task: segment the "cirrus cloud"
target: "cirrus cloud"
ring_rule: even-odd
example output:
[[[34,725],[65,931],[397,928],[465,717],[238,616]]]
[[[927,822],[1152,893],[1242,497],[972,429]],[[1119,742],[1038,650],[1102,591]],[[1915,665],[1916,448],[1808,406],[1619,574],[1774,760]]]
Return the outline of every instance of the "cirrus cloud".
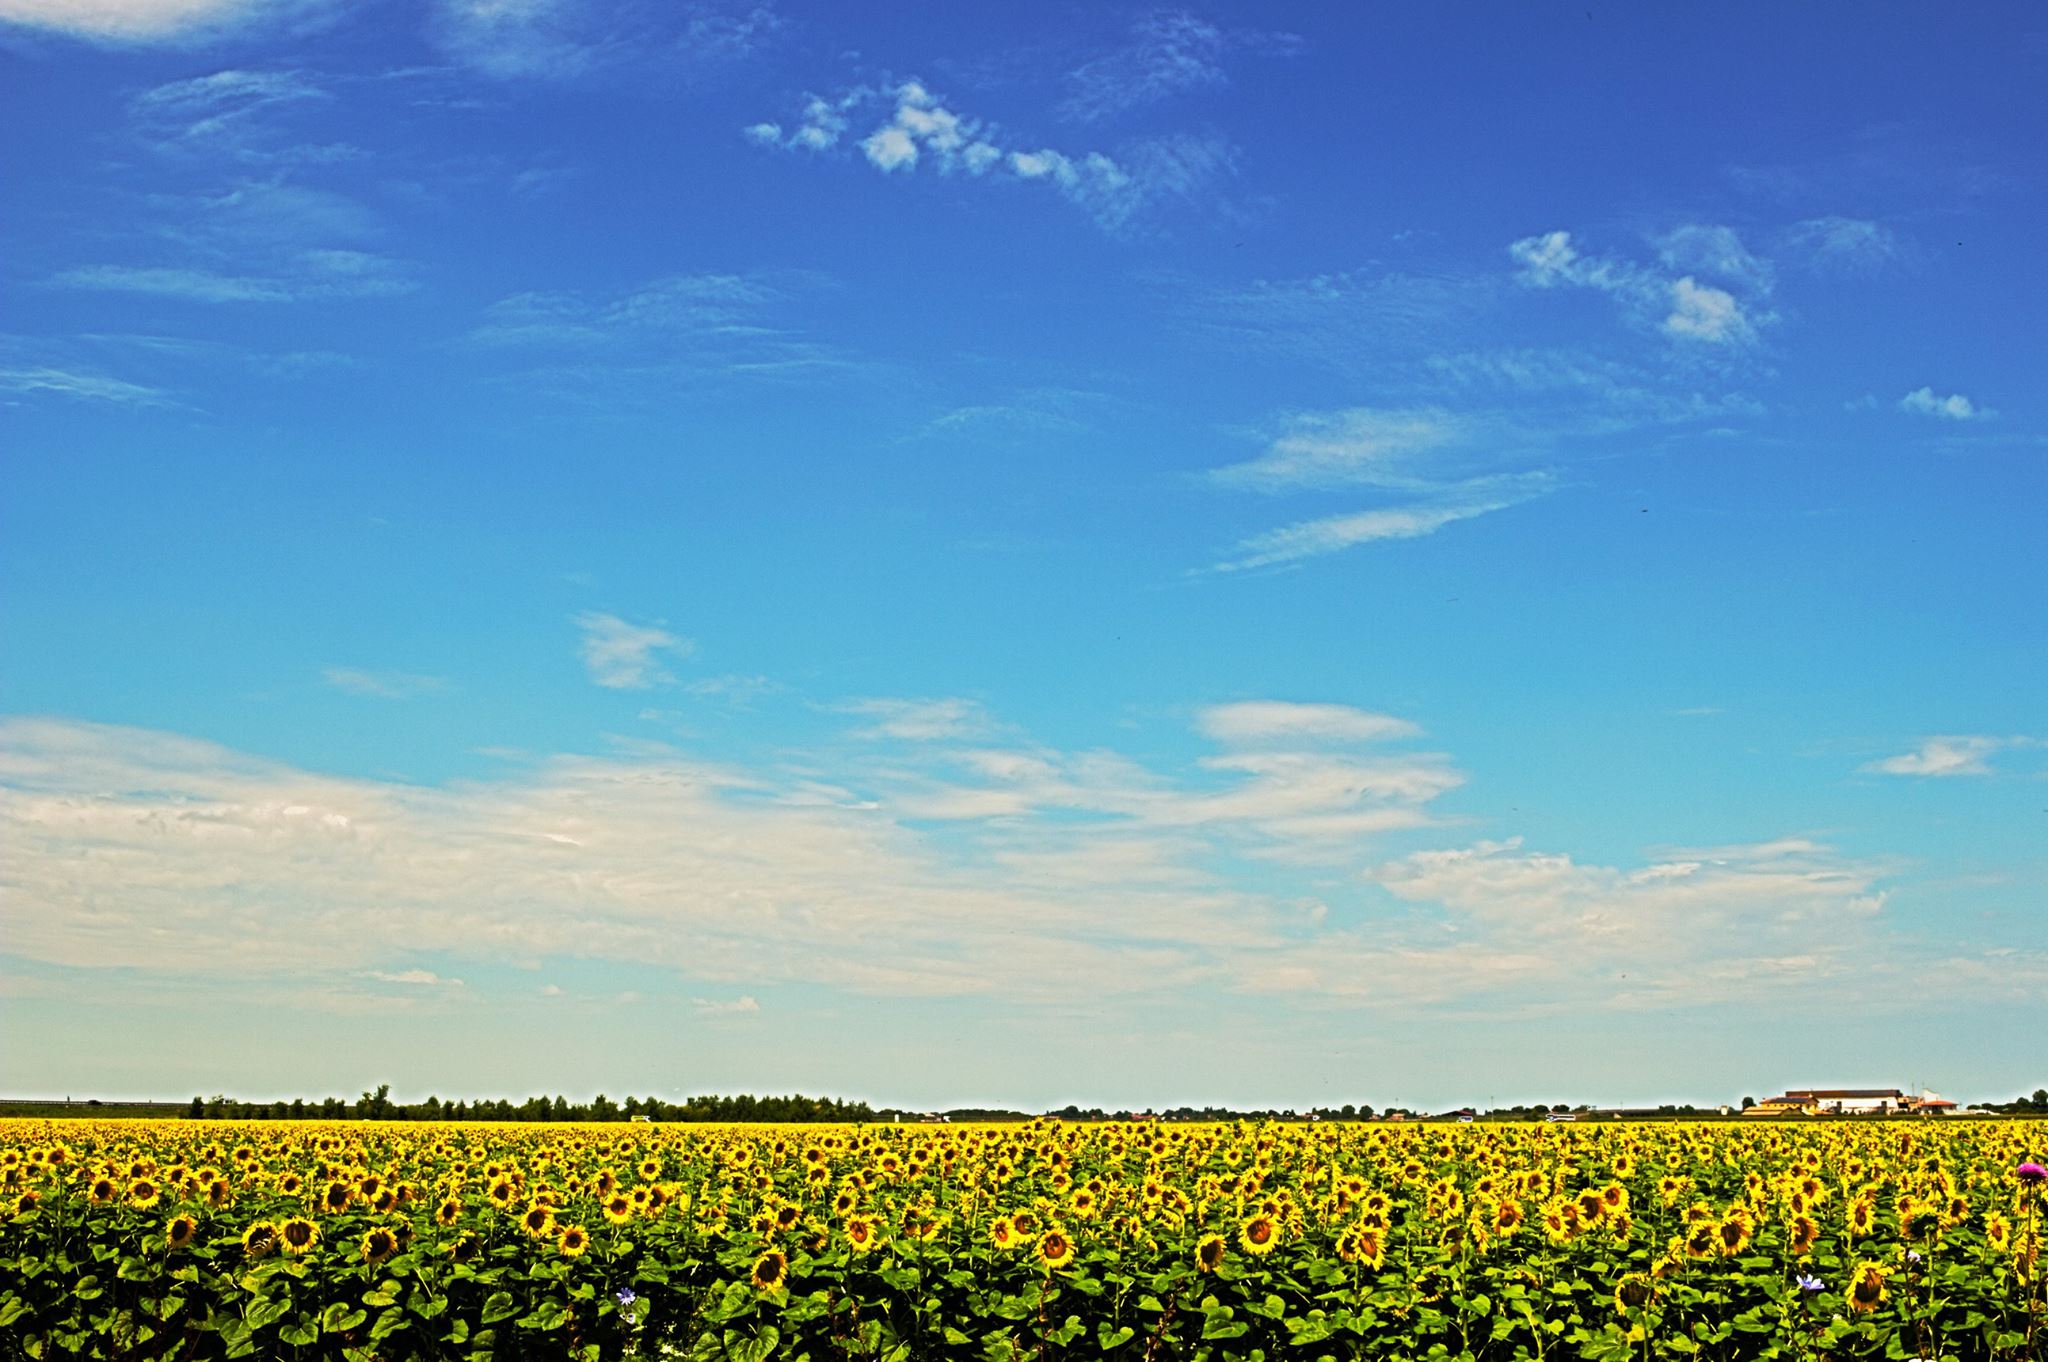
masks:
[[[588,675],[597,685],[611,689],[644,689],[671,684],[675,679],[662,664],[662,657],[686,657],[695,651],[695,643],[656,625],[636,625],[609,613],[586,612],[575,618],[582,635],[580,650]]]

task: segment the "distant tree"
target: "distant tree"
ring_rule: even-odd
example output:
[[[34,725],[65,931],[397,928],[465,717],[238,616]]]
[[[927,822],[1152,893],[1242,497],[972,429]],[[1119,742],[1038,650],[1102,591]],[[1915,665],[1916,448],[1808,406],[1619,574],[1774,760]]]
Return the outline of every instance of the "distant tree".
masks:
[[[1756,1100],[1751,1096],[1745,1095],[1741,1100],[1741,1109],[1746,1111],[1752,1108],[1756,1105]]]
[[[200,1096],[195,1095],[188,1109],[187,1115],[189,1119],[204,1119],[206,1115],[206,1104]]]

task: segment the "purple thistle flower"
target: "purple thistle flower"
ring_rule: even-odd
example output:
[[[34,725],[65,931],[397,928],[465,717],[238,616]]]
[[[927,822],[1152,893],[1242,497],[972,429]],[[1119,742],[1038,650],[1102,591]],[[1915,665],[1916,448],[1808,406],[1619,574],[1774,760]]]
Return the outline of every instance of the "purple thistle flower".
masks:
[[[2044,1168],[2040,1163],[2029,1161],[2020,1164],[2017,1171],[2022,1184],[2037,1185],[2048,1180],[2048,1168]]]

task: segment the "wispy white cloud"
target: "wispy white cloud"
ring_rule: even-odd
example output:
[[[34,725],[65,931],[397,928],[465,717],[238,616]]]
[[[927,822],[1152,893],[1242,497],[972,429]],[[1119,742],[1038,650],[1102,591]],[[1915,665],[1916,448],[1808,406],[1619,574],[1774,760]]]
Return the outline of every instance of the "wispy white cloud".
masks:
[[[613,689],[643,689],[672,684],[675,678],[663,666],[663,657],[687,657],[696,650],[694,642],[676,635],[657,625],[636,625],[609,613],[586,612],[575,619],[582,634],[580,652],[590,678],[600,686]]]
[[[54,286],[102,292],[139,294],[213,304],[272,303],[389,297],[416,291],[418,284],[410,264],[377,250],[388,233],[380,214],[346,193],[269,178],[236,178],[198,192],[154,194],[138,206],[137,247],[160,257],[167,241],[179,248],[183,258],[169,262],[88,264],[61,271],[50,280]]]
[[[1262,700],[1213,705],[1198,714],[1198,727],[1208,737],[1233,746],[1374,742],[1418,736],[1420,729],[1412,722],[1388,715],[1337,704]]]
[[[556,291],[515,293],[486,307],[468,336],[472,344],[505,354],[522,390],[613,410],[640,400],[671,401],[730,392],[734,382],[780,383],[873,377],[882,368],[785,324],[785,315],[800,295],[818,291],[825,281],[793,271],[758,274],[708,273],[664,276],[609,295]]]
[[[428,970],[416,968],[393,972],[377,970],[365,971],[364,977],[380,982],[412,987],[452,989],[459,989],[465,986],[462,979],[444,977]]]
[[[1291,55],[1303,47],[1295,36],[1244,29],[1227,29],[1186,10],[1157,10],[1138,16],[1131,24],[1125,42],[1075,68],[1067,78],[1071,94],[1061,107],[1062,114],[1083,121],[1099,121],[1194,90],[1227,84],[1226,58],[1232,54]]]
[[[691,1000],[693,1008],[701,1016],[739,1016],[756,1014],[761,1011],[760,1003],[751,995],[743,995],[729,1000],[721,1000],[698,997]]]
[[[741,61],[763,49],[784,25],[773,7],[763,4],[678,3],[649,7],[595,3],[591,0],[432,0],[432,33],[439,46],[456,60],[484,74],[503,79],[568,80],[604,72],[635,70],[663,79]]]
[[[1269,986],[1366,987],[1390,967],[1423,963],[1442,971],[1440,1000],[1491,996],[1497,1015],[1521,999],[1540,996],[1550,1005],[1630,1010],[1740,999],[1764,1001],[1795,983],[1808,997],[1850,987],[1878,972],[1907,972],[1911,957],[1882,925],[1885,867],[1844,857],[1829,847],[1800,839],[1677,853],[1634,868],[1582,863],[1569,855],[1525,851],[1517,838],[1419,853],[1372,867],[1367,877],[1401,900],[1442,910],[1451,943],[1424,954],[1374,949],[1364,943],[1324,942]]]
[[[1308,362],[1355,378],[1381,373],[1391,359],[1411,360],[1418,347],[1457,345],[1467,329],[1482,320],[1490,287],[1476,275],[1362,268],[1294,277],[1269,278],[1224,285],[1171,279],[1171,303],[1185,328],[1235,356],[1268,356],[1291,362]]]
[[[1039,440],[1047,436],[1077,433],[1087,427],[1090,416],[1100,411],[1109,401],[1102,392],[1043,386],[1010,392],[991,400],[950,407],[927,422],[917,435],[926,438],[970,438],[993,441]]]
[[[1733,229],[1721,225],[1686,224],[1667,232],[1657,240],[1660,261],[1677,272],[1714,276],[1737,282],[1758,293],[1769,293],[1774,286],[1775,274],[1772,266],[1752,253]]]
[[[507,347],[530,345],[589,347],[616,340],[698,336],[743,338],[761,333],[763,309],[787,299],[785,288],[764,278],[743,275],[707,273],[665,276],[609,296],[597,297],[568,292],[531,292],[511,295],[488,306],[470,338],[482,344]]]
[[[1905,261],[1907,254],[1906,243],[1893,229],[1875,221],[1837,216],[1826,216],[1799,221],[1785,232],[1784,243],[1795,254],[1819,269],[1846,274],[1874,274]]]
[[[1989,409],[1978,406],[1968,396],[1958,393],[1940,396],[1928,385],[1907,394],[1899,400],[1898,407],[1901,411],[1953,421],[1964,422],[1989,419],[1996,414]]]
[[[1208,476],[1224,486],[1271,492],[1350,485],[1413,486],[1418,482],[1418,458],[1448,446],[1458,436],[1455,419],[1440,409],[1389,410],[1353,408],[1335,411],[1295,414],[1258,458],[1213,469]]]
[[[1259,457],[1209,471],[1208,479],[1221,486],[1275,495],[1369,486],[1399,496],[1405,504],[1374,507],[1299,520],[1240,540],[1229,557],[1211,566],[1210,572],[1230,572],[1290,564],[1375,542],[1423,537],[1454,523],[1527,502],[1551,490],[1553,479],[1544,469],[1466,475],[1473,457],[1459,447],[1471,441],[1470,423],[1436,408],[1394,409],[1354,408],[1331,412],[1291,414]]]
[[[93,291],[135,293],[209,303],[244,302],[283,302],[293,295],[273,281],[221,275],[197,269],[102,265],[73,268],[56,275],[51,281],[59,286]]]
[[[1647,324],[1654,320],[1665,335],[1679,340],[1734,347],[1755,341],[1758,327],[1775,320],[1776,315],[1758,306],[1773,284],[1770,267],[1749,252],[1731,228],[1692,224],[1665,235],[1660,253],[1663,264],[1676,267],[1689,266],[1695,271],[1675,278],[1626,259],[1581,254],[1568,231],[1559,230],[1516,240],[1507,250],[1519,266],[1518,281],[1534,288],[1587,287],[1613,296],[1627,312]],[[1717,274],[1749,295],[1747,303],[1728,290],[1700,280],[1701,273]]]
[[[436,0],[433,12],[438,42],[450,55],[490,75],[502,77],[537,76],[567,78],[583,74],[603,57],[609,45],[605,34],[587,25],[588,8],[575,0]]]
[[[978,701],[955,697],[916,699],[875,697],[846,700],[832,707],[839,711],[871,720],[852,735],[864,739],[888,739],[924,741],[959,739],[984,735],[993,728],[991,720]]]
[[[729,673],[692,680],[682,686],[683,692],[695,696],[717,699],[738,707],[745,707],[767,696],[786,690],[786,686],[765,675],[755,674]]]
[[[292,252],[270,263],[289,272],[256,276],[223,274],[199,268],[104,265],[83,266],[61,272],[50,281],[60,287],[103,292],[132,293],[204,303],[270,303],[388,297],[414,292],[419,286],[404,262],[354,249],[308,249]]]
[[[1214,571],[1229,572],[1293,563],[1375,542],[1420,538],[1452,524],[1511,507],[1540,494],[1539,483],[1527,482],[1523,491],[1422,506],[1386,508],[1333,515],[1294,523],[1240,540],[1233,556],[1216,564]]]
[[[332,95],[309,74],[293,69],[249,70],[229,68],[152,87],[135,98],[132,107],[138,116],[161,131],[197,139],[215,135],[252,119],[264,111],[281,105],[330,100]]]
[[[45,394],[72,399],[144,406],[157,405],[166,399],[160,389],[96,373],[46,366],[0,368],[0,391],[27,394]]]
[[[1934,777],[1987,776],[1993,774],[1988,758],[2001,749],[2024,744],[2024,740],[1980,735],[1950,735],[1925,738],[1916,750],[1867,763],[1862,769],[1867,772],[1895,775]]]
[[[187,41],[210,37],[251,22],[270,20],[320,8],[307,0],[41,0],[0,0],[0,22],[47,30],[96,41],[139,44]]]
[[[289,197],[307,190],[287,177],[362,159],[369,153],[336,133],[361,127],[358,121],[335,118],[338,103],[330,79],[298,68],[230,68],[149,87],[128,102],[129,132],[134,139],[162,162],[180,171],[214,172],[224,167],[240,167],[264,177],[243,188],[244,195]],[[219,197],[202,205],[202,216],[218,214]],[[151,205],[176,211],[185,205],[173,198]]]
[[[447,678],[394,671],[376,671],[343,667],[329,667],[324,670],[323,676],[327,684],[350,694],[392,700],[410,699],[445,691],[450,686]]]
[[[1764,414],[1764,406],[1740,391],[1702,391],[1695,370],[1679,378],[1639,361],[1606,357],[1580,350],[1549,348],[1491,348],[1428,354],[1419,365],[1395,370],[1404,385],[1437,396],[1441,402],[1480,409],[1460,419],[1470,438],[1498,445],[1549,448],[1566,439],[1639,432],[1646,428],[1704,422],[1727,423]]]
[[[791,152],[826,153],[840,148],[858,114],[878,104],[889,112],[852,145],[870,166],[886,175],[911,174],[927,168],[939,174],[1052,187],[1108,230],[1123,230],[1149,205],[1166,198],[1193,198],[1234,169],[1232,151],[1217,139],[1185,136],[1136,143],[1116,157],[1101,151],[1069,151],[1014,141],[987,121],[955,111],[918,79],[884,87],[858,86],[831,97],[812,96],[794,129],[768,120],[741,129],[750,141]]]

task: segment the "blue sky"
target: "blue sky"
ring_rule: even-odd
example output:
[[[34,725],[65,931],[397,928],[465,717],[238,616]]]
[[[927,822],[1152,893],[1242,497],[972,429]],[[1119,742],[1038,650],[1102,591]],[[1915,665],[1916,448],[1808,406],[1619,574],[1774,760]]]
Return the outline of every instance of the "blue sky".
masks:
[[[905,17],[833,6],[0,0],[5,146],[0,792],[6,1090],[147,1094],[809,1091],[918,1105],[1720,1100],[1801,1082],[1920,1083],[1975,1098],[2040,1086],[2048,823],[2039,145],[2047,29],[2031,6],[1716,9],[1522,6],[1474,20],[1423,7],[958,7]]]

